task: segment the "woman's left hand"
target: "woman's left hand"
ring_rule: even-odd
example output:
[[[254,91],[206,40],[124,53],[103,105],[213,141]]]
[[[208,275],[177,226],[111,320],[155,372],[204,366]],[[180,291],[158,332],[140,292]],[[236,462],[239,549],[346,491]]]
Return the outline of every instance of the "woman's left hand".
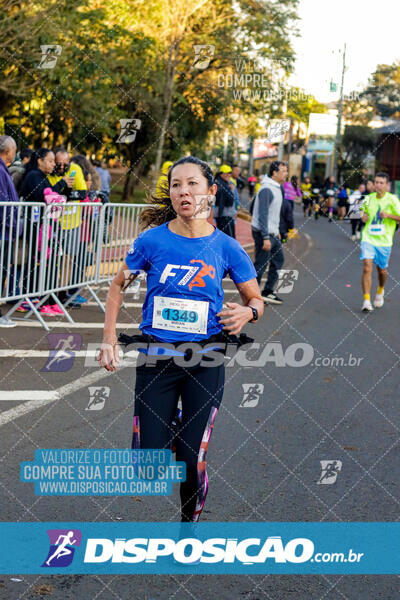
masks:
[[[252,311],[248,306],[244,306],[237,303],[226,302],[227,309],[223,310],[216,315],[220,318],[220,323],[225,324],[223,329],[228,331],[233,335],[239,334],[244,325],[249,322],[252,318]]]

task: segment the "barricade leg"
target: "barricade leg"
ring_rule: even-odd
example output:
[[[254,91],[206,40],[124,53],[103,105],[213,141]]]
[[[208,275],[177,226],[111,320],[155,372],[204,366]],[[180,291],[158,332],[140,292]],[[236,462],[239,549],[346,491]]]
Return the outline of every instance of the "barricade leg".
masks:
[[[71,317],[69,313],[66,311],[64,306],[57,297],[56,294],[52,293],[50,296],[52,298],[62,311],[64,315],[71,324],[75,322],[74,321]]]
[[[28,314],[32,314],[32,311],[46,331],[49,331],[49,328],[41,316],[40,312],[38,311],[36,306],[32,303],[29,297],[28,298],[27,296],[26,301],[29,305],[31,309]]]
[[[90,285],[87,285],[86,287],[92,295],[92,296],[102,311],[105,313],[105,307],[104,305],[99,298]]]
[[[51,294],[47,294],[41,298],[39,302],[36,306],[36,310],[38,310],[41,306],[45,304],[50,295]],[[24,317],[24,319],[26,319],[31,315],[33,311],[31,309]]]

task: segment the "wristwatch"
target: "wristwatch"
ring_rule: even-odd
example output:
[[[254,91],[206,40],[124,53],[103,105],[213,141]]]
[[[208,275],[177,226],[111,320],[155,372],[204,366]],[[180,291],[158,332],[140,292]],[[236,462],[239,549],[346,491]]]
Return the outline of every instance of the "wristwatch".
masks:
[[[258,313],[257,309],[251,306],[247,306],[252,310],[253,316],[253,318],[248,322],[252,323],[256,322],[258,319]]]

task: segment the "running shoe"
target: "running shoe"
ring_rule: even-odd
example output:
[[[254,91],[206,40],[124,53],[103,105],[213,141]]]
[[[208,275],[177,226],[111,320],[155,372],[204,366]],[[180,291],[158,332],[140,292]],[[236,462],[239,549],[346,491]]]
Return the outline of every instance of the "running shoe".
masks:
[[[359,240],[361,239],[361,236],[359,231],[357,231],[356,234],[356,239]]]
[[[20,306],[16,309],[16,312],[26,313],[27,312],[31,310],[31,309],[28,303],[26,302],[22,302]]]
[[[60,313],[57,311],[52,309],[54,308],[54,307],[50,305],[43,305],[39,310],[40,313],[49,316],[59,316]]]
[[[76,303],[77,304],[85,304],[88,302],[86,298],[85,298],[79,294],[74,298],[72,304]],[[68,298],[72,296],[71,295],[67,296]]]
[[[0,327],[5,328],[11,328],[16,326],[18,324],[14,321],[5,316],[0,316]]]
[[[373,310],[372,304],[371,304],[370,300],[364,300],[362,307],[362,311],[365,312],[369,312]]]
[[[64,314],[61,308],[56,304],[52,305],[51,304],[52,311],[56,313],[62,315]]]
[[[261,294],[262,295],[264,299],[264,304],[269,304],[267,303],[279,305],[283,303],[283,300],[276,295],[275,293],[267,291],[262,291]]]
[[[356,236],[354,233],[351,237],[352,242],[353,241],[356,241]]]
[[[384,294],[379,294],[377,293],[374,300],[374,307],[379,308],[380,308],[383,306],[384,302]]]

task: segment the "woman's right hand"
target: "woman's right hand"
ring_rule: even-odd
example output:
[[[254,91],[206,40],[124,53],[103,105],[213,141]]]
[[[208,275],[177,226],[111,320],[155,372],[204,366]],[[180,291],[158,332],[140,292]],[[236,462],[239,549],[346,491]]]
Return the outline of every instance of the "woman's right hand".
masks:
[[[108,371],[113,372],[117,371],[117,367],[120,361],[119,358],[119,347],[118,342],[115,338],[111,340],[104,339],[101,345],[98,357],[97,358],[100,367],[104,367]]]

